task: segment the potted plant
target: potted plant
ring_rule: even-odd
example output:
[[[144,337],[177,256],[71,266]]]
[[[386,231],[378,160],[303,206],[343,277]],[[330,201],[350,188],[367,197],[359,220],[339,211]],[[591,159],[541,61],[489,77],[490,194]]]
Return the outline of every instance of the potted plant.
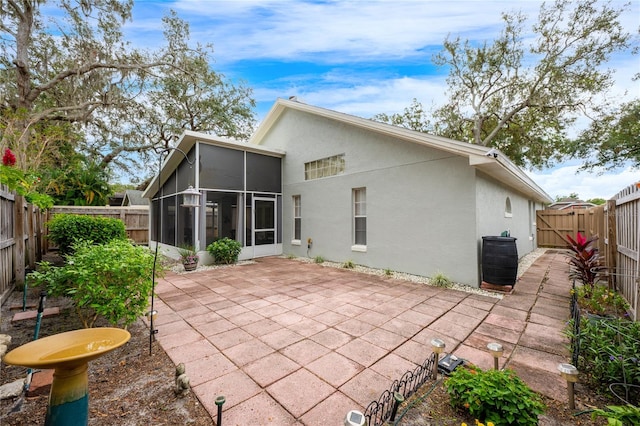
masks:
[[[199,258],[193,246],[186,245],[179,248],[178,247],[178,251],[180,255],[180,261],[182,262],[185,271],[192,271],[196,269],[198,264]]]

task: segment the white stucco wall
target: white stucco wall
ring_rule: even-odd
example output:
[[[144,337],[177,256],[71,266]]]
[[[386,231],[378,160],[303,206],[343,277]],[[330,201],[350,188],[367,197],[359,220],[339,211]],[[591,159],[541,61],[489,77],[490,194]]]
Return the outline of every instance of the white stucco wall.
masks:
[[[265,147],[286,150],[283,163],[283,252],[299,256],[321,256],[328,260],[343,262],[349,260],[359,264],[428,276],[441,272],[457,282],[478,286],[478,247],[477,243],[475,169],[469,166],[466,158],[415,144],[393,140],[389,137],[295,110],[286,110],[260,144]],[[352,251],[352,188],[365,187],[367,200],[367,252]],[[304,163],[340,154],[345,154],[346,169],[343,175],[304,181]],[[302,245],[292,245],[293,221],[292,199],[294,195],[301,195]],[[307,253],[306,238],[313,238],[312,249]]]
[[[535,210],[543,208],[541,204],[531,201],[526,197],[483,174],[479,173],[476,182],[477,197],[478,241],[480,247],[482,243],[482,236],[500,236],[502,232],[508,230],[511,236],[517,238],[516,242],[519,258],[534,250],[537,246],[536,237],[536,221]],[[511,214],[506,214],[506,202],[508,196],[511,206]]]

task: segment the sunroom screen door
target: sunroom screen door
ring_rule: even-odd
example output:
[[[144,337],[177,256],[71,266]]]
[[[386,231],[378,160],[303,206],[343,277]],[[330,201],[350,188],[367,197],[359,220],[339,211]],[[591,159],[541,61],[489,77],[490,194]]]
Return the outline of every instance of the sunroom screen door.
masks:
[[[254,222],[253,231],[254,253],[254,257],[274,255],[278,253],[278,248],[276,242],[276,222],[277,224],[276,216],[277,212],[275,199],[254,197],[253,204],[253,218]]]

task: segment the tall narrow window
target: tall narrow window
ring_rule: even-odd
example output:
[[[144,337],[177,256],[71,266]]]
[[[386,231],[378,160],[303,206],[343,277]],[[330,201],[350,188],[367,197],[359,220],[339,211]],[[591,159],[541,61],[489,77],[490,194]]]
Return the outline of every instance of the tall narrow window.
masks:
[[[366,246],[366,188],[358,188],[353,190],[353,202],[354,224],[354,245],[359,246]]]
[[[296,194],[293,198],[293,239],[297,241],[301,241],[301,196]]]

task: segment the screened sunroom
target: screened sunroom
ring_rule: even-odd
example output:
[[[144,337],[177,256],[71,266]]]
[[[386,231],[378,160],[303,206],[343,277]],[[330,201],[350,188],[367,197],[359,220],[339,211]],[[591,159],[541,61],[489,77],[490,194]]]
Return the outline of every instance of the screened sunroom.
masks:
[[[212,241],[226,237],[236,240],[243,245],[240,259],[282,254],[282,178],[281,165],[283,153],[276,150],[263,148],[196,132],[187,131],[181,137],[176,148],[168,151],[157,176],[152,181],[143,195],[151,200],[150,221],[150,245],[159,241],[164,251],[171,256],[175,247],[192,246],[202,253]],[[185,204],[184,192],[194,192],[197,196],[197,205]]]

